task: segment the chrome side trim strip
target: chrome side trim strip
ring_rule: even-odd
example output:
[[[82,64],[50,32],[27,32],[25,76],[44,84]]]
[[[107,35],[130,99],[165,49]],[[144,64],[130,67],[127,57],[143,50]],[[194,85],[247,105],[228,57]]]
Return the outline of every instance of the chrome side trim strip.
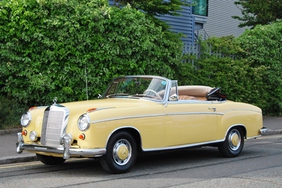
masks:
[[[154,148],[148,149],[144,149],[142,150],[146,152],[155,151],[170,150],[176,149],[180,149],[192,147],[206,145],[212,144],[219,143],[224,141],[224,139],[220,140],[219,140],[208,142],[197,143],[184,145],[178,146],[173,146],[161,148]]]
[[[219,113],[213,112],[182,112],[180,113],[173,113],[165,114],[166,116],[175,115],[224,115],[224,113],[221,113],[217,112]]]
[[[261,135],[257,135],[259,136],[248,137],[246,138],[247,140],[251,139],[255,139],[259,137],[261,137]]]
[[[100,120],[92,121],[91,124],[99,123],[103,122],[112,121],[118,120],[129,119],[140,118],[151,117],[164,116],[164,114],[149,114],[147,115],[131,116],[126,116],[122,117],[112,118]]]
[[[224,115],[224,113],[207,112],[181,112],[177,113],[161,114],[150,114],[146,115],[132,116],[128,116],[112,118],[100,120],[92,121],[91,124],[99,123],[103,122],[112,121],[128,119],[141,118],[151,117],[164,116],[168,116],[185,115]]]

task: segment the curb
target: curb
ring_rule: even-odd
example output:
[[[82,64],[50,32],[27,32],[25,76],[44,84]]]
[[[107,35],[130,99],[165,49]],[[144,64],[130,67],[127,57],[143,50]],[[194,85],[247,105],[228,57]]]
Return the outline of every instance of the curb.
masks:
[[[5,164],[9,164],[16,163],[25,162],[38,161],[37,157],[35,155],[21,156],[20,157],[20,153],[19,156],[15,156],[7,157],[0,158],[0,165]]]
[[[0,130],[0,135],[8,134],[17,133],[22,131],[22,128],[16,128],[14,129]]]
[[[265,133],[261,135],[263,136],[274,135],[278,134],[282,134],[282,130],[269,130]]]

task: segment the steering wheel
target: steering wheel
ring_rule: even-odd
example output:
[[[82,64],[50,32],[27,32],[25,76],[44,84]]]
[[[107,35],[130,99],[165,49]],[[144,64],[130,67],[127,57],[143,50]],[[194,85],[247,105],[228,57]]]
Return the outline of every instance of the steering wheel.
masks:
[[[145,94],[148,92],[151,92],[155,94],[155,95],[158,99],[162,100],[162,97],[155,91],[151,89],[147,89],[142,93]]]

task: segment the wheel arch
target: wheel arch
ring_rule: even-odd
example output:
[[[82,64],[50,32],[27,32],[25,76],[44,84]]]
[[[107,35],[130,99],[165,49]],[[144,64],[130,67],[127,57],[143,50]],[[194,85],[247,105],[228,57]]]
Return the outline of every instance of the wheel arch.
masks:
[[[235,128],[239,128],[243,131],[243,135],[246,140],[247,136],[247,132],[246,127],[242,124],[235,124],[231,126],[227,129],[227,130],[225,134],[225,135],[224,139],[228,133],[230,130],[230,129]]]
[[[141,151],[142,151],[142,143],[141,136],[139,130],[134,127],[130,126],[123,126],[125,127],[121,127],[113,131],[109,136],[107,140],[105,148],[106,147],[107,149],[107,146],[109,142],[109,141],[112,137],[115,134],[119,132],[126,132],[132,135],[136,143],[138,152]]]

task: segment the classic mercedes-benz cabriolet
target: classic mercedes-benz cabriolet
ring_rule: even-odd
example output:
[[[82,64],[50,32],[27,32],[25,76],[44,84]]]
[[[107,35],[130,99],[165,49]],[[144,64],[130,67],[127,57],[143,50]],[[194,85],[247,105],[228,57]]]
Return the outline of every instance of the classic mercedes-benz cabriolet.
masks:
[[[219,88],[214,88],[207,86],[178,86],[177,81],[157,76],[122,76],[113,80],[103,95],[96,100],[91,100],[58,104],[56,98],[50,106],[33,107],[21,117],[22,131],[18,135],[17,152],[20,153],[24,150],[35,153],[41,162],[48,165],[55,165],[63,163],[66,159],[79,157],[88,158],[99,158],[101,164],[104,169],[113,173],[123,173],[129,171],[134,165],[138,152],[144,152],[177,149],[198,146],[216,146],[224,157],[237,157],[241,152],[244,145],[244,139],[256,138],[268,130],[263,125],[261,109],[250,104],[228,101],[226,95],[221,93]]]

